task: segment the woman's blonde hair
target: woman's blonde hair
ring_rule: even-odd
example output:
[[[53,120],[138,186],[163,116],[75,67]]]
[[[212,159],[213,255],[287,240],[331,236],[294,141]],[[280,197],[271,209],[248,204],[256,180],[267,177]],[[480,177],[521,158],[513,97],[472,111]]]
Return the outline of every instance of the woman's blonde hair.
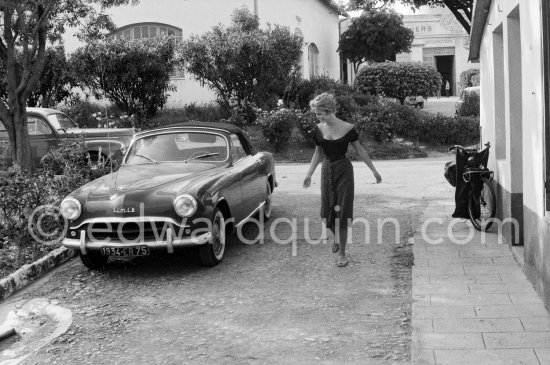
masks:
[[[332,112],[336,112],[337,104],[335,99],[333,95],[325,92],[316,96],[314,99],[310,101],[310,108],[312,109],[317,108],[323,110]]]

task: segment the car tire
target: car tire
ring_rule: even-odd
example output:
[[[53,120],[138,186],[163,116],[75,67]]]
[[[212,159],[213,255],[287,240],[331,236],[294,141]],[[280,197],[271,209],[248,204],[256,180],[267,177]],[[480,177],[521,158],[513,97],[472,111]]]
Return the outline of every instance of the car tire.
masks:
[[[99,252],[89,251],[88,253],[84,255],[85,254],[80,253],[80,258],[83,264],[88,268],[94,270],[100,269],[106,265],[108,258],[109,257],[101,255]]]
[[[270,219],[272,211],[272,192],[271,185],[268,180],[266,183],[266,195],[263,208],[262,209],[264,221],[266,221]]]
[[[422,102],[420,103],[418,103],[418,107],[421,109],[425,108],[424,107],[424,103]]]
[[[200,261],[203,266],[215,266],[221,262],[225,253],[226,235],[226,230],[223,223],[225,218],[220,209],[216,208],[213,215],[212,222],[211,241],[198,247],[198,250]]]

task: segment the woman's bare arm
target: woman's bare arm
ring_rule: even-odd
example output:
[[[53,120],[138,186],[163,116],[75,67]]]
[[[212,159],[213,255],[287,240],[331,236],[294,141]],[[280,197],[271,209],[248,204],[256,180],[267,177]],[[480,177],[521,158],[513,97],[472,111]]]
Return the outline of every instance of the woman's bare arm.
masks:
[[[322,148],[320,146],[316,146],[316,148],[311,160],[309,168],[303,183],[303,187],[306,188],[310,187],[311,181],[311,177],[316,169],[321,160],[323,156]]]
[[[361,160],[365,162],[368,167],[370,168],[373,173],[373,174],[376,179],[377,183],[381,183],[382,179],[380,175],[377,171],[368,153],[358,140],[351,143],[354,148],[361,159]]]

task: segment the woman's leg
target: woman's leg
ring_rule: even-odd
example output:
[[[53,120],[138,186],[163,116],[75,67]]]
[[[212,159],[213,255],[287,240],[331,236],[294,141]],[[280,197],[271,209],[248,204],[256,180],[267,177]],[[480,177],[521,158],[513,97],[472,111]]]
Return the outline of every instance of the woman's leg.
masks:
[[[346,257],[345,250],[347,242],[348,235],[348,231],[347,227],[338,227],[336,230],[337,234],[335,234],[335,245],[337,242],[338,246],[338,251],[339,255],[338,260],[338,265],[341,266],[345,266],[348,264],[348,260]]]

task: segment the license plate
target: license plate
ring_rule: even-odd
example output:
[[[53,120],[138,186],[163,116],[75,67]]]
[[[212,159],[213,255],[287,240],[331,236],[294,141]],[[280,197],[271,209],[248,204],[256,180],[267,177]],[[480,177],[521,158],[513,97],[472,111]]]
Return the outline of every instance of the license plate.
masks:
[[[131,247],[117,248],[105,247],[101,248],[101,254],[104,256],[117,256],[121,257],[136,256],[145,256],[150,254],[149,247],[145,246],[133,246]]]

